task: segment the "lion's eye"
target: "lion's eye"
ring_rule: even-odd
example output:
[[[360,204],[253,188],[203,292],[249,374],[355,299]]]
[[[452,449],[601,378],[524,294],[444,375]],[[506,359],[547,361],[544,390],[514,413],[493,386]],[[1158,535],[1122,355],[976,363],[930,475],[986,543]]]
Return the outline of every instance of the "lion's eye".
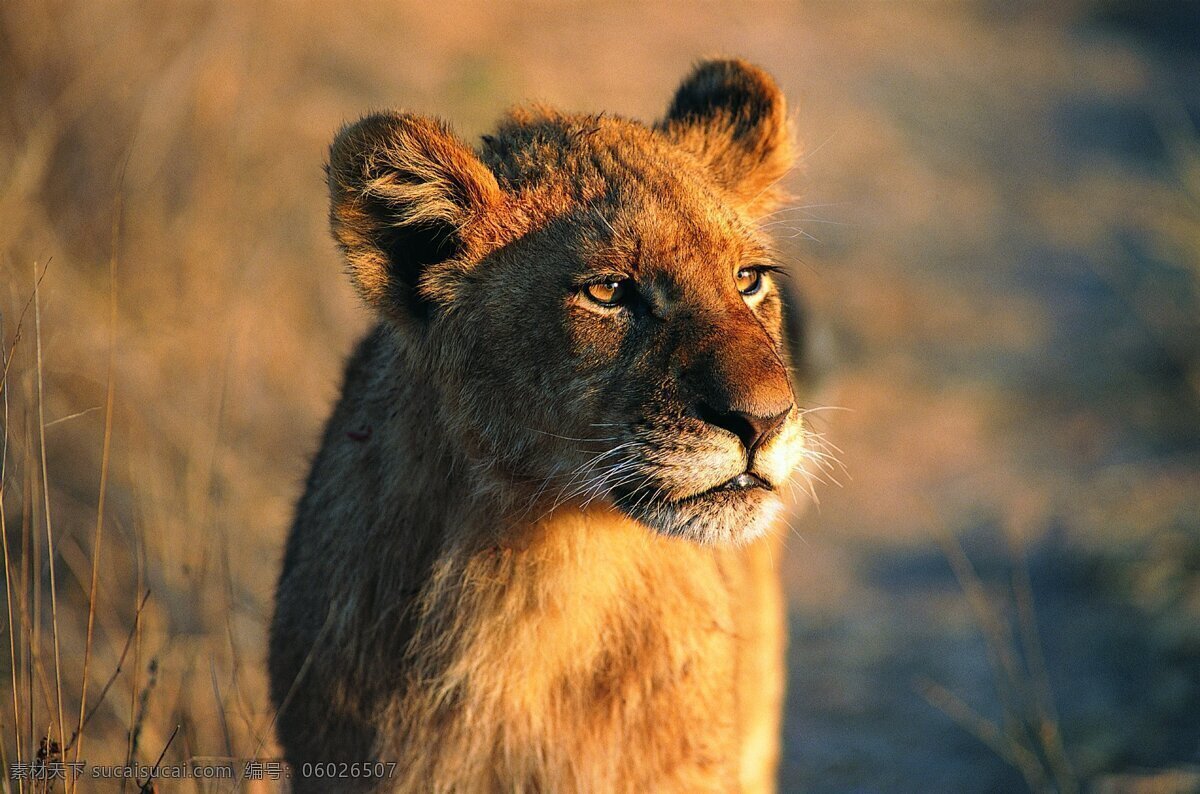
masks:
[[[763,281],[763,275],[761,270],[754,268],[743,268],[738,270],[735,277],[738,290],[742,295],[747,296],[753,295],[760,291]]]
[[[596,303],[608,307],[615,306],[622,302],[628,293],[628,282],[615,280],[606,282],[596,283],[585,286],[583,290],[587,297]]]

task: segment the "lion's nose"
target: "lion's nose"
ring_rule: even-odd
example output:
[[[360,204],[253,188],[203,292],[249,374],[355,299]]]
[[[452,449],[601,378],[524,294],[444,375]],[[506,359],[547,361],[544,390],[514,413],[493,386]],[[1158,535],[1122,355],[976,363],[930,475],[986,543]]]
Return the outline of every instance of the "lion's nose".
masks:
[[[704,402],[698,404],[698,416],[705,422],[730,432],[737,436],[749,454],[753,454],[761,444],[775,433],[784,422],[791,410],[790,405],[784,410],[769,416],[764,416],[733,410],[719,410]]]

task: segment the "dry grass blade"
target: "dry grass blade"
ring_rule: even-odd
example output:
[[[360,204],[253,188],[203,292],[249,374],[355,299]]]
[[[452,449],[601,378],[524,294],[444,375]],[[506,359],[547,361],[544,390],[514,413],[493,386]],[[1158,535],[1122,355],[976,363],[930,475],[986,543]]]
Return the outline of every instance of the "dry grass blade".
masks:
[[[280,712],[286,710],[298,690],[310,667],[318,648],[333,624],[333,611],[328,611],[325,621],[312,647],[307,654],[288,691],[278,706],[273,712],[269,723],[261,733],[251,757],[257,758],[265,743],[266,737],[272,734]],[[235,792],[240,791],[244,774],[244,770],[237,777],[231,790]]]
[[[176,725],[158,756],[145,782],[139,783],[139,791],[143,794],[150,794],[155,791],[153,784],[154,779],[157,775],[160,766],[169,748],[173,742],[180,729],[181,725]]]
[[[957,538],[942,536],[943,551],[967,600],[984,640],[1003,712],[1005,731],[1013,741],[1022,742],[1025,738],[1020,735],[1023,723],[1021,715],[1029,698],[1007,622],[992,605],[984,586],[970,562]]]
[[[5,495],[7,491],[10,430],[10,372],[22,334],[25,319],[53,259],[47,260],[40,273],[36,274],[34,286],[18,314],[11,341],[3,359],[3,370],[0,376],[0,392],[3,398],[3,440],[0,452],[0,542],[3,548],[3,557],[12,690],[14,750],[18,759],[22,757],[23,746],[27,749],[32,747],[35,720],[32,701],[34,668],[32,643],[27,648],[29,658],[25,666],[28,674],[27,688],[30,698],[27,720],[30,744],[23,745],[21,727],[21,698],[18,678],[20,669],[17,639],[17,625],[13,605],[15,587],[9,541]],[[18,589],[23,595],[20,604],[20,622],[27,637],[31,637],[27,607],[28,581],[26,570],[30,534],[28,524],[29,512],[25,511],[22,523],[22,584]],[[48,695],[44,673],[38,665],[44,693]],[[26,476],[25,482],[32,493],[31,477]],[[18,787],[24,791],[23,783]]]
[[[33,296],[35,327],[36,372],[37,394],[37,414],[39,434],[39,447],[46,533],[50,593],[52,638],[54,655],[55,687],[55,699],[60,748],[65,744],[64,719],[57,591],[54,536],[51,515],[45,434],[44,397],[44,372],[41,325],[40,294],[40,281],[35,263]]]
[[[133,638],[134,662],[132,680],[130,689],[129,720],[130,727],[126,735],[126,751],[125,766],[131,766],[136,746],[136,728],[138,681],[138,676],[140,669],[140,653],[142,624],[141,603],[134,617]],[[143,569],[141,543],[135,551],[136,558],[137,584],[138,592],[141,592],[143,585]],[[127,782],[123,778],[120,791],[124,792]]]
[[[150,591],[146,590],[138,607],[134,619],[135,627],[131,629],[127,637],[116,667],[102,688],[94,704],[84,717],[70,741],[66,746],[67,750],[77,747],[76,742],[82,735],[83,730],[91,719],[102,705],[109,690],[123,669],[124,663],[129,651],[143,610],[150,595]]]
[[[0,376],[0,390],[7,390],[9,369],[13,359],[13,355],[17,345],[21,339],[21,333],[25,316],[33,302],[36,291],[44,278],[53,259],[49,258],[35,281],[35,291],[31,292],[18,317],[13,336],[7,355],[4,360],[3,372]]]
[[[1008,620],[992,605],[985,587],[956,537],[942,537],[943,551],[967,600],[984,640],[995,683],[1003,721],[999,725],[983,718],[947,689],[931,682],[918,682],[918,689],[927,701],[946,714],[1020,771],[1032,790],[1074,794],[1080,789],[1067,755],[1058,725],[1036,623],[1032,587],[1026,562],[1019,549],[1013,548],[1012,598],[1016,603],[1016,638]],[[1010,541],[1015,544],[1016,533],[1010,533]]]
[[[220,724],[225,754],[229,757],[234,757],[233,743],[228,724],[224,699],[221,692],[214,660],[210,659],[209,663],[210,680],[218,719]]]
[[[1013,573],[1013,589],[1017,610],[1017,622],[1026,661],[1032,681],[1034,730],[1059,791],[1068,794],[1078,791],[1079,785],[1064,746],[1038,631],[1032,584],[1026,558],[1015,532],[1009,532],[1011,552],[1015,561]]]
[[[961,699],[944,687],[931,681],[923,680],[917,682],[917,690],[930,704],[944,713],[1016,768],[1022,775],[1031,789],[1036,792],[1050,791],[1050,787],[1037,756],[1019,743],[1014,742],[999,726],[980,715]]]
[[[0,443],[0,546],[3,556],[7,618],[7,630],[9,642],[13,709],[14,748],[17,758],[22,757],[20,700],[18,685],[18,657],[16,645],[16,632],[13,607],[13,584],[5,506],[9,436],[9,396],[7,388],[7,380],[11,350],[3,363],[3,375],[0,379],[0,398],[3,402],[3,437]],[[5,760],[5,770],[9,766]]]
[[[142,732],[145,726],[150,704],[151,697],[158,684],[159,669],[158,656],[152,656],[147,667],[147,677],[146,682],[138,694],[137,701],[137,716],[130,729],[130,746],[131,750],[130,765],[137,755]]]
[[[109,351],[106,383],[105,418],[102,447],[100,479],[93,544],[87,620],[80,699],[79,716],[75,736],[74,761],[79,761],[83,740],[82,732],[85,722],[87,695],[97,597],[99,566],[103,535],[104,516],[109,474],[115,390],[115,363],[117,314],[116,291],[116,273],[121,211],[121,195],[118,191],[114,213],[109,268]]]

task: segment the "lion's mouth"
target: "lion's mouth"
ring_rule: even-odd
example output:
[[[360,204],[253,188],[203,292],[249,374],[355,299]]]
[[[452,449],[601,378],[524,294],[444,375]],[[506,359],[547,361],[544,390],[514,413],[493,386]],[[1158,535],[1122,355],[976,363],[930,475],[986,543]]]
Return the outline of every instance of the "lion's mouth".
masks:
[[[683,496],[669,496],[656,488],[614,489],[614,502],[619,506],[635,509],[657,505],[667,508],[684,509],[698,508],[704,510],[721,506],[731,506],[757,502],[770,493],[775,491],[774,485],[762,475],[752,471],[745,471],[706,489]]]
[[[755,473],[746,471],[717,485],[695,494],[677,500],[675,504],[684,504],[702,500],[719,494],[747,492],[758,490],[771,491],[775,489],[766,479]]]
[[[667,496],[660,488],[651,486],[615,494],[614,505],[632,517],[665,534],[683,536],[702,543],[749,541],[765,531],[766,523],[782,505],[775,492],[776,488],[772,482],[756,472],[745,471],[708,488],[682,497]]]

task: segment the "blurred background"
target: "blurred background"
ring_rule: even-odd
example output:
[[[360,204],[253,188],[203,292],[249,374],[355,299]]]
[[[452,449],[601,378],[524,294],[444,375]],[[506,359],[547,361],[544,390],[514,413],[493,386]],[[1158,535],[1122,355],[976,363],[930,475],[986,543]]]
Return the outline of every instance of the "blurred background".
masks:
[[[903,3],[886,2],[455,4],[11,0],[0,5],[0,302],[3,361],[4,647],[0,648],[0,743],[6,765],[44,755],[99,764],[275,754],[262,660],[272,592],[291,509],[352,343],[368,326],[328,238],[322,165],[333,131],[370,108],[393,106],[441,115],[474,140],[509,106],[527,100],[655,120],[688,67],[703,55],[738,54],[771,70],[788,94],[806,153],[790,184],[798,199],[773,228],[808,300],[815,360],[825,372],[811,415],[840,461],[815,488],[821,504],[794,516],[783,573],[791,611],[790,677],[780,779],[784,791],[1200,790],[1200,51],[1200,4],[1159,0]]]

